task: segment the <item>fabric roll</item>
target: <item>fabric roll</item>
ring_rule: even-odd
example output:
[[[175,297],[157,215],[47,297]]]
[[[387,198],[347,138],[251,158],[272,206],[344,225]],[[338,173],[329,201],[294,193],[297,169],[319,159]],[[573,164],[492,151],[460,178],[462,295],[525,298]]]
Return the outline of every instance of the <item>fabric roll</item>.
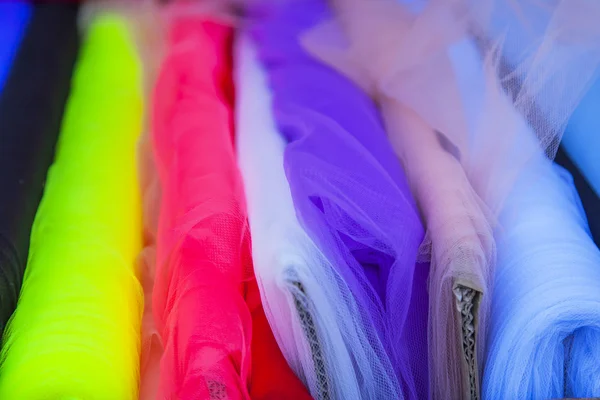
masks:
[[[496,131],[498,150],[517,149],[504,159],[491,157],[478,165],[486,165],[493,161],[496,166],[486,185],[476,184],[477,189],[494,209],[501,210],[495,235],[498,245],[498,261],[495,276],[482,393],[483,398],[504,399],[598,396],[597,385],[587,374],[595,374],[596,367],[586,367],[597,360],[596,344],[597,316],[588,302],[598,302],[583,282],[597,282],[598,258],[594,253],[587,222],[571,176],[560,168],[553,168],[546,156],[554,157],[566,123],[590,81],[599,61],[597,24],[592,16],[600,17],[600,8],[592,2],[556,2],[549,6],[534,2],[522,2],[518,11],[511,2],[495,1],[496,8],[491,15],[487,40],[496,43],[497,73],[503,89],[495,102],[488,102],[495,89],[484,83],[491,57],[482,61],[473,43],[469,52],[454,45],[452,56],[457,73],[471,127],[481,123],[481,115],[487,102],[493,106],[488,113],[505,107],[502,131]],[[575,185],[585,190],[581,175],[575,175]],[[472,148],[479,152],[481,140],[472,138]],[[479,156],[481,161],[494,152],[489,151]],[[506,11],[518,13],[507,20]],[[573,264],[581,266],[569,273]],[[511,354],[511,361],[507,361],[506,354]],[[571,296],[571,291],[583,297]],[[544,365],[541,370],[533,365]],[[559,159],[565,160],[559,150]]]
[[[483,399],[553,398],[568,397],[588,398],[600,396],[600,386],[598,382],[600,357],[600,252],[590,238],[584,212],[570,175],[560,167],[554,167],[540,155],[539,159],[521,176],[501,215],[502,230],[498,234],[498,264],[495,280],[490,337],[483,383]]]
[[[236,164],[233,129],[232,44],[233,28],[198,16],[180,16],[172,21],[169,34],[169,48],[155,88],[152,135],[162,194],[157,239],[156,267],[152,305],[155,323],[164,349],[161,361],[157,398],[247,399],[302,398],[307,396],[304,388],[290,370],[276,344],[262,308],[259,291],[253,275],[250,239],[242,180]]]
[[[301,40],[312,53],[350,77],[376,99],[381,108],[388,132],[405,170],[426,224],[431,246],[429,333],[430,386],[434,398],[477,398],[479,377],[485,352],[496,250],[493,234],[502,205],[520,174],[540,150],[553,157],[566,122],[600,60],[599,42],[600,34],[595,16],[600,13],[598,4],[584,0],[547,2],[527,1],[515,2],[503,0],[455,1],[431,0],[408,6],[389,0],[332,0],[335,18],[304,34]],[[516,11],[515,25],[525,31],[531,27],[529,18],[520,18],[520,9],[536,9],[550,16],[549,23],[535,34],[535,40],[521,40],[502,14],[507,8]],[[520,126],[522,122],[520,115],[526,116],[539,146],[522,146]],[[465,68],[457,68],[455,57],[469,46],[469,58],[484,60]],[[466,103],[472,101],[477,96],[477,120],[469,119]],[[501,61],[515,50],[520,58],[509,66]],[[466,95],[463,88],[479,84],[485,89],[483,93],[470,89]],[[516,39],[514,44],[505,39],[508,32]]]
[[[0,94],[2,91],[3,87],[12,65],[13,60],[16,54],[26,27],[32,12],[32,7],[27,3],[15,1],[8,1],[0,4]]]
[[[559,167],[553,167],[528,120],[513,107],[511,118],[515,121],[514,145],[530,156],[503,204],[495,233],[498,255],[493,285],[488,341],[481,364],[483,368],[482,399],[503,399],[581,397],[597,396],[596,367],[588,367],[597,361],[598,319],[598,285],[600,253],[591,241],[582,206],[570,175]],[[476,126],[481,117],[481,106],[495,88],[486,84],[485,65],[472,42],[462,41],[451,48],[450,57],[458,77],[459,86],[470,126]],[[508,96],[504,95],[505,103],[509,103]],[[474,134],[473,142],[478,143]]]
[[[272,106],[277,128],[287,142],[284,154],[284,165],[298,219],[304,229],[349,288],[352,298],[343,301],[346,309],[357,308],[353,313],[357,338],[367,338],[366,342],[350,337],[344,338],[346,346],[354,358],[351,375],[343,374],[351,385],[335,386],[334,398],[427,398],[426,325],[427,307],[425,282],[428,271],[428,264],[417,264],[418,249],[423,237],[423,229],[405,177],[387,139],[375,107],[367,95],[349,80],[309,56],[298,43],[299,34],[327,18],[328,13],[323,1],[311,0],[299,2],[266,2],[254,5],[248,12],[250,36],[256,41],[259,57],[266,69],[273,95]],[[327,371],[330,377],[337,373],[335,368]],[[340,372],[349,366],[337,364]],[[334,287],[338,284],[333,280],[328,286]],[[342,363],[332,357],[330,363]]]
[[[268,320],[289,365],[306,384],[315,398],[341,398],[342,394],[352,393],[358,399],[358,388],[352,378],[351,354],[345,344],[351,338],[361,345],[354,324],[353,308],[348,307],[344,300],[351,298],[351,294],[326,258],[302,228],[296,216],[289,185],[284,172],[284,157],[285,141],[276,128],[271,109],[271,94],[267,86],[266,73],[258,61],[254,44],[246,34],[238,39],[235,51],[236,67],[237,108],[236,117],[238,158],[246,189],[255,273]]]
[[[164,351],[161,362],[158,398],[249,398],[247,387],[250,371],[251,317],[243,297],[242,283],[249,277],[248,264],[250,259],[249,236],[244,228],[242,190],[235,164],[231,126],[231,94],[230,60],[228,53],[232,35],[231,29],[217,23],[190,18],[173,21],[169,33],[169,49],[160,71],[154,93],[152,132],[157,166],[163,192],[157,239],[157,263],[152,302],[154,318],[163,343]]]
[[[106,15],[99,18],[90,26],[72,83],[55,159],[49,171],[43,198],[36,215],[31,237],[31,249],[18,305],[3,338],[0,369],[0,398],[9,400],[58,398],[89,399],[138,399],[140,324],[143,305],[143,296],[134,261],[141,248],[141,210],[136,171],[135,150],[142,123],[142,106],[141,67],[124,22],[116,16]],[[47,34],[52,23],[71,22],[74,14],[65,15],[53,11],[45,14],[48,19],[41,29]]]
[[[64,106],[68,93],[72,70],[78,50],[78,37],[76,25],[77,5],[37,5],[34,9],[0,96],[0,177],[0,186],[2,194],[0,201],[0,329],[4,329],[6,323],[15,308],[28,256],[29,242],[32,224],[42,193],[47,170],[52,161]],[[22,3],[16,10],[8,2],[0,6],[0,25],[3,32],[26,18],[30,8]],[[3,35],[3,40],[11,38]]]
[[[460,101],[460,92],[447,47],[461,38],[460,21],[452,17],[451,3],[433,2],[422,10],[422,4],[405,4],[391,0],[350,0],[331,2],[334,17],[303,33],[299,39],[316,56],[350,78],[378,103],[391,143],[405,171],[427,230],[427,239],[422,247],[423,259],[430,259],[428,327],[429,392],[434,399],[477,397],[480,368],[477,363],[485,347],[485,329],[491,289],[490,285],[495,256],[495,247],[492,230],[487,217],[488,209],[475,190],[463,165],[470,160],[469,138]]]

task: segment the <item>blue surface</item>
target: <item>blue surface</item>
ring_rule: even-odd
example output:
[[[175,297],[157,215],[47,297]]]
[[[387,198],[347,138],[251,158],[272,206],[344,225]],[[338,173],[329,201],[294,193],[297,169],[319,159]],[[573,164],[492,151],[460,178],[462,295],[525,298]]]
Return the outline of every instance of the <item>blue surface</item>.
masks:
[[[0,92],[3,90],[5,82],[8,76],[14,58],[16,54],[27,25],[32,13],[32,6],[22,1],[4,1],[0,3]]]
[[[598,80],[587,93],[578,107],[572,116],[565,132],[562,143],[566,152],[583,174],[599,197],[600,195],[600,80]]]

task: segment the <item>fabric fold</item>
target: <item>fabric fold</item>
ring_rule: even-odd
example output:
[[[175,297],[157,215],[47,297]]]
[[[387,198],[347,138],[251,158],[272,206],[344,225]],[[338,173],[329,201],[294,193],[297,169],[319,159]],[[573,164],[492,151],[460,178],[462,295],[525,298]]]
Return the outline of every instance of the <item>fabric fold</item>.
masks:
[[[600,196],[600,166],[597,162],[597,154],[600,147],[600,141],[597,133],[600,126],[600,120],[597,113],[597,105],[600,100],[600,78],[594,84],[588,91],[580,104],[573,114],[568,124],[561,144],[565,151],[589,183],[589,184],[595,192],[596,196]]]
[[[600,355],[600,252],[591,240],[582,207],[570,175],[558,166],[553,167],[540,153],[538,160],[521,176],[500,217],[502,229],[498,236],[498,265],[495,281],[495,295],[492,305],[492,315],[482,394],[485,399],[557,398],[564,397],[589,398],[600,396],[600,387],[597,380]]]
[[[360,398],[427,398],[427,377],[425,321],[427,317],[425,287],[428,264],[417,264],[418,249],[423,237],[423,229],[405,177],[387,139],[374,104],[359,88],[346,78],[309,56],[298,43],[298,36],[329,17],[324,1],[310,0],[298,2],[259,2],[248,9],[248,31],[256,42],[259,58],[265,67],[273,95],[272,106],[277,128],[287,143],[284,152],[284,165],[298,219],[302,226],[349,288],[353,298],[344,302],[356,302],[355,322],[357,331],[367,342],[357,342],[348,337],[345,343],[353,357],[353,378]],[[346,397],[358,397],[349,391]]]
[[[22,3],[2,3],[0,7],[0,23],[3,43],[7,45],[0,56],[6,63],[11,64],[10,70],[1,72],[7,79],[0,84],[3,89],[0,96],[0,185],[2,194],[0,202],[0,330],[3,330],[16,305],[28,256],[31,229],[36,211],[42,195],[46,174],[54,155],[54,147],[58,137],[63,110],[69,91],[69,84],[79,45],[76,23],[77,5],[41,5],[33,6]],[[22,26],[28,20],[27,27]]]
[[[265,317],[253,273],[250,237],[242,180],[236,164],[233,125],[232,47],[233,29],[206,17],[181,15],[172,20],[169,32],[167,55],[155,86],[152,131],[155,158],[162,192],[157,238],[156,267],[152,299],[152,312],[164,349],[161,361],[157,398],[256,399],[283,398],[301,398],[306,395],[305,390],[286,364],[276,344]]]
[[[236,75],[238,105],[236,114],[238,158],[246,189],[252,238],[254,268],[266,314],[279,345],[290,366],[306,384],[315,398],[339,398],[343,393],[358,396],[359,389],[353,380],[352,355],[344,344],[351,339],[358,341],[352,304],[346,304],[352,295],[326,258],[302,228],[296,217],[290,189],[284,170],[284,157],[285,141],[277,131],[271,110],[271,94],[267,86],[265,71],[258,61],[254,45],[246,34],[237,40],[235,55],[237,60]]]
[[[485,350],[496,253],[493,231],[503,204],[520,174],[537,155],[539,149],[553,157],[566,122],[589,82],[599,60],[598,44],[599,31],[591,15],[597,15],[597,4],[584,1],[559,1],[543,5],[535,1],[514,2],[501,0],[474,1],[466,0],[430,0],[416,7],[393,0],[333,0],[335,17],[300,36],[304,46],[318,57],[354,80],[378,102],[391,140],[402,163],[426,225],[430,247],[424,247],[425,253],[431,252],[429,335],[430,386],[434,398],[476,398]],[[533,8],[550,16],[546,26],[521,49],[503,39],[517,31],[502,14],[507,8],[520,9]],[[527,119],[538,141],[538,147],[522,146],[521,116]],[[481,84],[485,89],[478,97],[476,120],[470,119],[465,102],[473,102],[473,90],[463,88]],[[457,56],[479,60],[478,67],[457,67]],[[516,64],[504,64],[505,56],[519,50]],[[513,24],[526,29],[531,19],[526,18]]]
[[[143,109],[139,62],[123,21],[114,15],[105,15],[95,20],[89,28],[72,83],[54,162],[49,170],[44,192],[32,229],[30,252],[18,304],[3,337],[0,370],[0,398],[10,400],[59,398],[136,400],[138,395],[140,326],[143,298],[134,260],[141,249],[141,213],[135,159],[135,146],[140,133]],[[75,9],[68,6],[43,7],[45,20],[39,27],[48,38],[55,27],[62,44],[75,46]],[[39,80],[69,60],[57,42],[39,51],[49,57],[65,57],[50,64]],[[60,106],[47,99],[49,108]],[[34,123],[52,122],[50,117]]]
[[[182,18],[172,22],[169,33],[167,54],[158,77],[154,93],[152,130],[155,156],[163,192],[157,238],[157,262],[152,301],[154,318],[164,346],[164,352],[161,361],[158,397],[200,398],[219,398],[224,396],[233,399],[249,398],[247,387],[250,369],[251,318],[243,297],[243,281],[248,278],[249,238],[244,229],[241,197],[243,193],[234,162],[231,125],[231,79],[229,75],[230,61],[227,51],[231,41],[232,29],[216,23],[192,18]]]
[[[391,143],[405,171],[427,230],[427,239],[422,248],[421,259],[431,261],[429,288],[428,356],[430,369],[429,386],[432,398],[477,398],[480,369],[477,362],[484,347],[485,334],[480,334],[478,327],[485,327],[490,294],[490,281],[495,255],[495,246],[491,227],[487,217],[488,209],[474,189],[463,164],[470,160],[468,127],[462,107],[460,89],[447,48],[465,35],[465,25],[453,14],[455,2],[429,2],[420,13],[394,0],[351,0],[331,2],[335,13],[326,31],[322,26],[303,33],[300,38],[305,47],[318,57],[355,81],[378,103]]]
[[[597,285],[599,252],[591,240],[581,202],[575,190],[571,176],[548,159],[527,115],[522,115],[513,107],[511,118],[517,123],[513,133],[515,147],[519,146],[530,159],[522,168],[500,209],[495,234],[498,257],[494,277],[487,344],[481,365],[484,372],[482,376],[482,399],[501,399],[573,397],[590,397],[598,395],[594,379],[589,378],[596,367],[587,367],[598,358],[594,352],[598,319],[597,302],[599,298],[591,288]],[[485,62],[480,59],[474,44],[466,41],[453,47],[451,55],[458,76],[469,77],[461,80],[461,91],[469,124],[475,126],[481,117],[480,108],[491,89],[485,78]]]

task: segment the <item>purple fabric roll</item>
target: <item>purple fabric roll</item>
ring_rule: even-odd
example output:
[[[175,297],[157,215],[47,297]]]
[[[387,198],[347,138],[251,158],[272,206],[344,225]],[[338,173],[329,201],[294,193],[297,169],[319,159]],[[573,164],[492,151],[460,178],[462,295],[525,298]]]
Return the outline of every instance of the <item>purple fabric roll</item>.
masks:
[[[273,110],[279,130],[288,142],[284,159],[286,175],[290,185],[297,215],[304,228],[329,259],[349,286],[363,314],[359,317],[367,325],[375,328],[379,340],[373,340],[374,346],[381,344],[388,359],[383,361],[393,368],[392,373],[406,398],[427,398],[427,304],[426,281],[430,265],[417,263],[418,248],[423,239],[424,230],[404,174],[388,140],[377,110],[370,98],[349,80],[309,56],[298,42],[299,35],[327,17],[328,11],[321,0],[271,2],[252,7],[249,11],[249,32],[257,44],[259,55],[266,68],[273,93]]]

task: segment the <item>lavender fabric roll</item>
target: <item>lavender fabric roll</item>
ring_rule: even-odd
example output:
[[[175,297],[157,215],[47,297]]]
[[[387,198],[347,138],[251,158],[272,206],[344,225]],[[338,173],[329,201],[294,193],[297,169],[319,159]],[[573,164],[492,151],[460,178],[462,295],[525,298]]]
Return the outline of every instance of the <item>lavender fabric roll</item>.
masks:
[[[366,94],[346,78],[312,58],[303,50],[298,41],[300,34],[329,16],[323,0],[262,3],[249,9],[249,33],[256,42],[260,59],[264,63],[273,94],[272,106],[278,129],[287,141],[284,157],[284,164],[298,218],[304,228],[348,285],[358,306],[356,318],[357,328],[366,330],[373,353],[371,358],[355,360],[357,375],[367,370],[373,371],[371,376],[359,378],[362,398],[428,398],[428,390],[426,333],[427,307],[426,281],[429,265],[417,263],[419,246],[423,240],[424,230],[403,172],[387,138],[375,106]]]

